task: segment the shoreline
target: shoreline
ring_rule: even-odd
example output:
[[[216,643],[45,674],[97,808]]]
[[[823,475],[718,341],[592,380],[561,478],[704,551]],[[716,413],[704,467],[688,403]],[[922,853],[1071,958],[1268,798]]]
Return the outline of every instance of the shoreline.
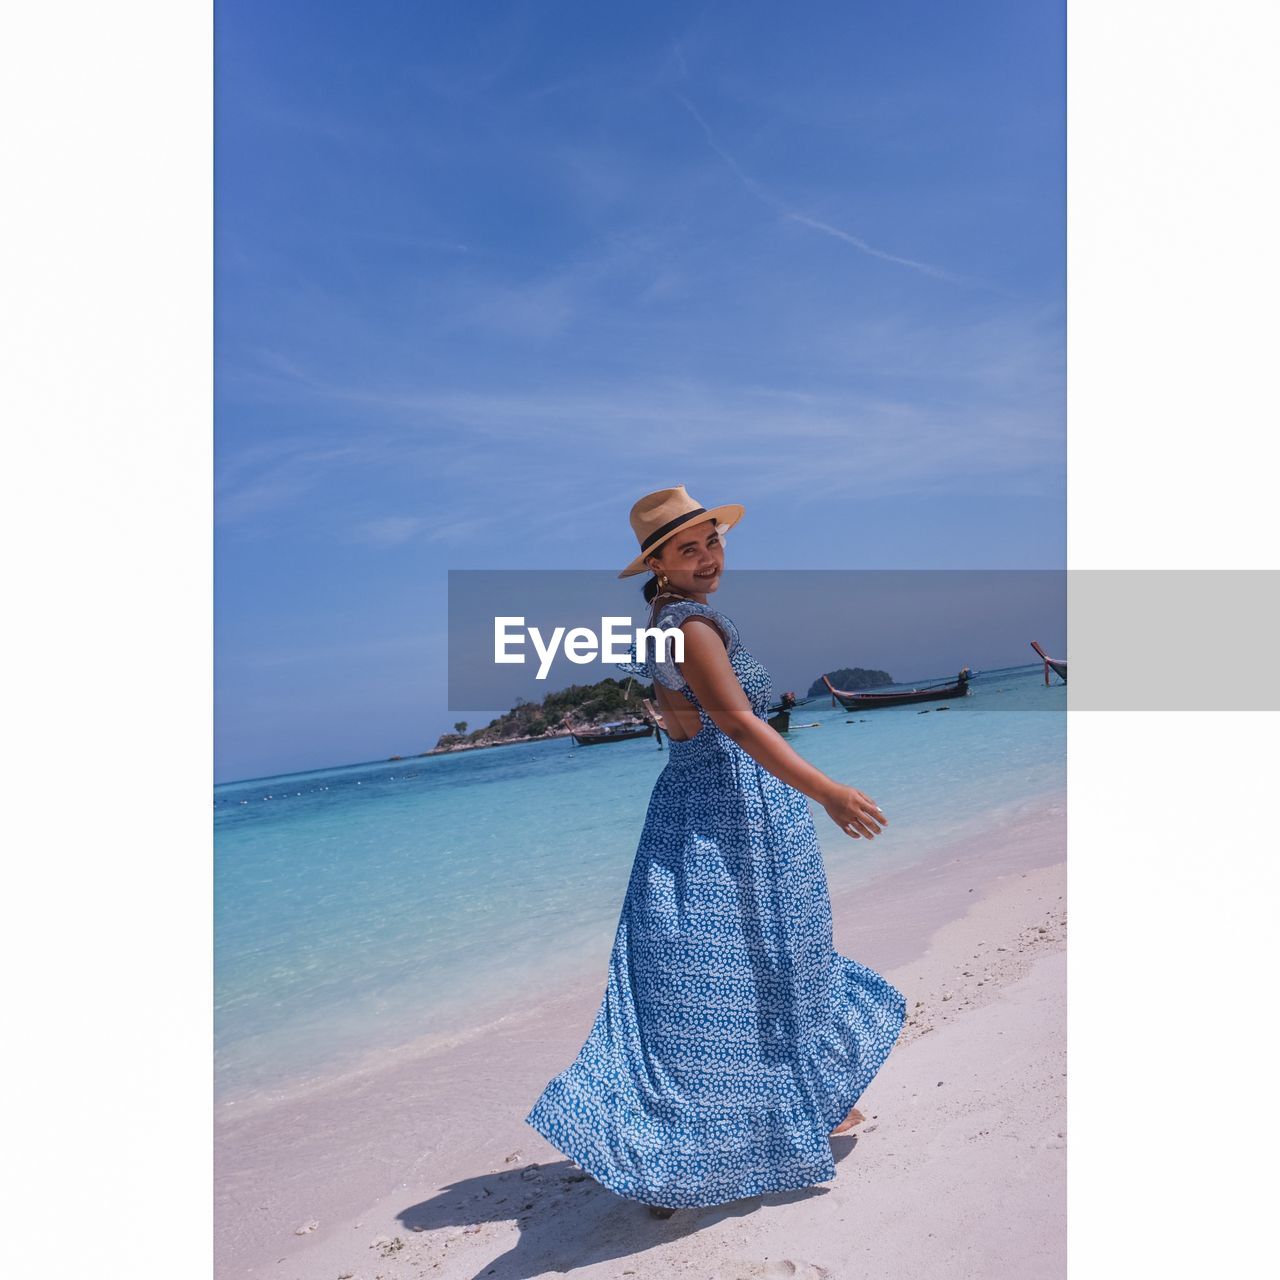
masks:
[[[537,1206],[550,1174],[571,1201],[589,1200],[590,1213],[624,1221],[640,1252],[652,1246],[652,1228],[627,1215],[639,1207],[602,1189],[522,1122],[544,1082],[573,1059],[597,1010],[606,973],[601,972],[474,1030],[453,1044],[402,1056],[325,1081],[259,1107],[220,1111],[215,1118],[215,1238],[217,1275],[260,1275],[287,1259],[293,1275],[328,1280],[342,1272],[417,1275],[429,1249],[439,1275],[482,1275],[480,1247],[497,1259],[499,1238],[521,1258],[518,1271],[499,1266],[494,1276],[534,1275],[533,1254],[563,1248],[565,1227],[552,1232]],[[968,1043],[975,1020],[1008,1021],[1005,996],[1032,984],[1053,1006],[1060,983],[1048,963],[1064,946],[1065,912],[1058,924],[1065,869],[1065,795],[1056,792],[1004,827],[945,847],[927,864],[884,873],[852,889],[831,894],[836,949],[886,974],[908,997],[908,1022],[893,1052],[859,1105],[868,1116],[911,1075],[905,1063],[928,1060],[935,1046],[957,1041],[951,1055],[981,1063],[992,1045]],[[761,1203],[818,1213],[821,1200],[850,1180],[842,1168],[836,1181],[709,1210],[680,1211],[722,1224]],[[1029,1042],[1050,1055],[1065,1043],[1065,1027],[1056,1022]],[[873,1141],[871,1125],[889,1127],[883,1116],[834,1141],[856,1146]],[[517,1178],[520,1202],[486,1214],[476,1201],[503,1201]],[[637,1276],[661,1274],[647,1255],[634,1259]],[[589,1253],[594,1232],[574,1226],[569,1233]],[[832,1224],[824,1221],[814,1239],[832,1244]],[[662,1237],[678,1245],[680,1228],[662,1225]],[[586,1275],[617,1275],[587,1265]]]
[[[559,729],[536,735],[529,735],[507,738],[495,741],[459,744],[442,747],[438,746],[406,757],[389,757],[387,763],[406,762],[415,759],[440,755],[457,754],[473,751],[549,740],[572,736],[572,731]]]
[[[864,894],[903,903],[895,908],[894,925],[879,967],[897,962],[903,951],[890,945],[901,930],[900,914],[906,909],[911,927],[905,936],[924,937],[953,907],[943,906],[928,913],[920,909],[937,894],[931,877],[943,864],[975,856],[982,858],[989,876],[999,864],[1000,850],[1028,815],[1065,811],[1065,792],[1056,789],[994,806],[985,813],[968,818],[946,834],[929,832],[923,839],[936,841],[936,851],[926,860],[915,859],[902,866],[887,863],[852,882],[837,860],[849,851],[847,837],[833,836],[818,827],[832,908],[836,950],[843,950],[839,924],[847,904],[851,920],[860,920]],[[599,975],[569,979],[556,974],[546,996],[535,1003],[493,991],[477,997],[472,1006],[476,1017],[465,1025],[424,1032],[397,1043],[373,1048],[357,1059],[341,1061],[313,1070],[301,1069],[284,1078],[244,1091],[224,1090],[215,1083],[214,1105],[217,1114],[253,1115],[342,1088],[394,1067],[456,1050],[486,1034],[538,1018],[544,1010],[574,1000],[581,993],[602,990],[614,925],[612,921],[593,950],[602,957]],[[905,876],[910,882],[905,892],[896,887]],[[994,852],[984,852],[984,842],[995,841]],[[855,953],[861,941],[849,942]]]

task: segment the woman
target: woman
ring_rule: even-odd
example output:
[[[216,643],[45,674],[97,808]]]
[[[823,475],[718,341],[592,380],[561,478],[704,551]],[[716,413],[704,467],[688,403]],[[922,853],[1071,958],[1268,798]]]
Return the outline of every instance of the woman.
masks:
[[[723,533],[743,516],[741,505],[704,509],[680,486],[644,496],[630,512],[641,552],[618,576],[653,571],[645,590],[653,627],[681,628],[684,660],[677,663],[665,653],[620,665],[652,679],[669,737],[669,759],[654,786],[611,953],[605,995],[588,1038],[573,1063],[549,1082],[525,1121],[608,1188],[666,1218],[679,1206],[707,1206],[830,1180],[836,1175],[829,1139],[864,1119],[854,1105],[889,1053],[903,1025],[906,999],[879,974],[834,952],[828,884],[806,795],[852,838],[873,839],[888,821],[871,799],[809,765],[765,722],[773,694],[768,673],[744,648],[732,621],[706,603],[724,571]]]

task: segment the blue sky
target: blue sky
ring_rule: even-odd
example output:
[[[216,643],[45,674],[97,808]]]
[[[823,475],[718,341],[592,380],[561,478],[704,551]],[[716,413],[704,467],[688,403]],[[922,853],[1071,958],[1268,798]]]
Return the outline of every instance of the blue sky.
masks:
[[[422,751],[459,716],[446,708],[445,577],[448,568],[615,568],[635,554],[626,512],[640,493],[682,482],[704,503],[743,502],[749,513],[731,536],[729,563],[756,568],[1059,568],[1065,566],[1065,12],[1061,2],[837,4],[261,4],[221,0],[215,13],[216,779],[227,780]]]

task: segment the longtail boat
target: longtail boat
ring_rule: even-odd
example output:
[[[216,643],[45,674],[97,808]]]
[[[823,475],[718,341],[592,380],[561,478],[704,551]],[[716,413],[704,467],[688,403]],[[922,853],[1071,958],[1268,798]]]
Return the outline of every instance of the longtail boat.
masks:
[[[1050,669],[1059,676],[1063,682],[1067,683],[1067,660],[1054,660],[1046,654],[1039,643],[1033,640],[1031,646],[1043,660],[1045,664],[1044,676],[1046,685],[1050,684],[1049,674]]]
[[[971,674],[970,667],[962,669],[956,681],[941,685],[916,687],[909,690],[900,690],[883,693],[865,693],[835,689],[825,674],[821,678],[833,696],[847,710],[858,710],[870,708],[893,706],[967,696],[969,692],[968,684]]]
[[[608,723],[579,731],[571,730],[571,735],[578,746],[588,746],[651,736],[655,733],[655,726],[650,723],[639,723],[623,721]]]

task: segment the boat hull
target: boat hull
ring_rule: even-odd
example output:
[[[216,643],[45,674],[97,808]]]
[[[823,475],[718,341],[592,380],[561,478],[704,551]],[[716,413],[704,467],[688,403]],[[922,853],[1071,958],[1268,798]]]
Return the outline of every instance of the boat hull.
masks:
[[[824,675],[823,679],[832,694],[846,710],[862,710],[952,699],[969,695],[968,673],[962,673],[961,678],[951,685],[925,689],[899,691],[881,694],[873,693],[860,693],[835,689]]]
[[[642,725],[632,729],[619,732],[595,734],[587,733],[573,733],[572,737],[577,745],[584,746],[603,745],[609,743],[653,736],[654,730],[654,725]]]

